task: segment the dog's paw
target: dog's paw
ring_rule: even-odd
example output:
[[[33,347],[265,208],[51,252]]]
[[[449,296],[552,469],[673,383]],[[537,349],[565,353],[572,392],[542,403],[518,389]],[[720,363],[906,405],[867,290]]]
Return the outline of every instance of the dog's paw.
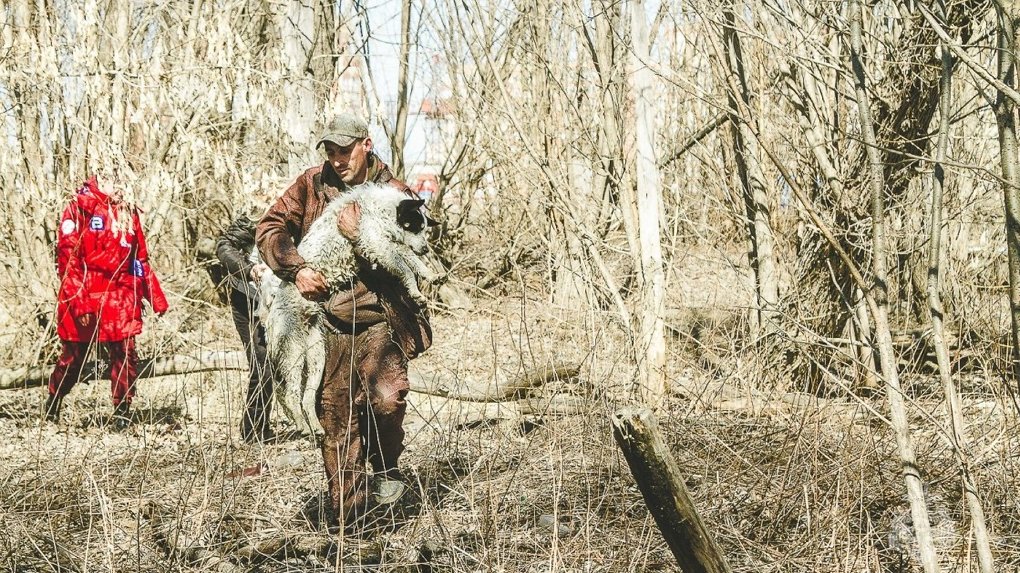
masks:
[[[428,300],[420,291],[416,293],[409,293],[412,300],[416,303],[421,307],[427,307]]]

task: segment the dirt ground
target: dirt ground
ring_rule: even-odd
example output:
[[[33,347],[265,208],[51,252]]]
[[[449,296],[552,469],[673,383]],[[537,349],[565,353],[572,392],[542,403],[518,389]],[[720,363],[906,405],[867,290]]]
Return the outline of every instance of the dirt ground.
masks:
[[[400,508],[395,532],[376,535],[376,544],[337,538],[313,522],[325,488],[320,455],[310,440],[295,434],[278,414],[273,423],[282,438],[264,446],[248,446],[239,441],[238,426],[245,372],[234,370],[141,380],[133,407],[136,424],[125,433],[113,433],[105,423],[110,410],[108,382],[102,380],[77,386],[67,399],[59,426],[37,421],[46,391],[36,388],[0,392],[0,464],[0,532],[0,562],[13,570],[164,570],[168,565],[177,570],[332,570],[340,563],[373,563],[384,570],[428,562],[433,567],[459,571],[510,560],[505,570],[516,570],[520,555],[540,569],[561,560],[559,547],[585,527],[575,502],[566,503],[564,475],[585,474],[587,495],[606,495],[606,488],[626,487],[620,462],[611,453],[606,415],[543,416],[543,396],[573,396],[588,414],[603,408],[586,378],[553,383],[536,394],[523,416],[516,400],[493,404],[452,400],[415,392],[409,397],[408,438],[402,465],[415,482],[420,503]],[[556,364],[583,365],[599,333],[577,332],[568,321],[551,313],[526,317],[534,302],[520,300],[457,314],[441,314],[435,319],[436,345],[413,365],[418,376],[446,380],[443,387],[454,393],[483,392],[534,369]],[[188,333],[188,343],[209,350],[239,350],[226,314],[209,311],[207,321],[178,317],[175,322],[203,322],[203,331]],[[157,323],[140,346],[178,347]],[[620,558],[593,555],[587,558],[597,570]],[[566,446],[584,433],[590,441],[580,452]],[[661,545],[654,535],[645,535],[649,549]],[[597,448],[598,456],[584,455],[587,448]],[[654,550],[665,563],[669,554]]]
[[[400,462],[414,486],[389,514],[380,514],[373,534],[359,540],[331,534],[316,522],[326,486],[318,450],[276,416],[277,442],[256,447],[239,442],[238,427],[245,372],[234,370],[141,380],[135,406],[135,424],[123,434],[108,429],[109,389],[104,380],[77,387],[68,398],[60,426],[38,421],[45,392],[40,388],[0,391],[0,538],[0,569],[11,571],[374,571],[613,572],[678,570],[612,438],[610,415],[624,403],[630,372],[623,332],[613,314],[588,314],[552,308],[540,299],[511,296],[476,300],[474,309],[439,312],[434,321],[436,346],[413,364],[417,377],[455,393],[480,393],[547,366],[579,366],[578,377],[547,382],[528,401],[474,402],[415,392],[409,396],[407,451]],[[734,571],[914,571],[912,532],[882,398],[808,394],[793,380],[766,386],[763,370],[771,367],[752,350],[736,348],[729,333],[741,320],[746,280],[725,255],[693,256],[674,269],[671,301],[679,317],[723,315],[703,321],[702,347],[681,335],[671,338],[668,377],[672,392],[657,417],[707,525],[720,542]],[[1016,412],[994,376],[971,373],[961,377],[975,469],[1003,572],[1020,568],[1016,456]],[[921,430],[914,439],[929,488],[930,512],[945,571],[976,571],[955,462],[943,434]],[[225,308],[197,306],[152,322],[140,348],[239,350]],[[945,418],[936,382],[919,376],[910,382],[915,428],[936,428]],[[728,364],[716,372],[704,365],[705,339]]]

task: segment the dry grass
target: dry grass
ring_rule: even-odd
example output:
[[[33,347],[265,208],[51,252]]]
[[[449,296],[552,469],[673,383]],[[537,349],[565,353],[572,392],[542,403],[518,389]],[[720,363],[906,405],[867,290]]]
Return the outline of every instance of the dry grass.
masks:
[[[325,489],[319,454],[308,440],[292,436],[261,448],[242,445],[236,434],[243,380],[237,371],[142,381],[137,423],[127,434],[112,433],[102,424],[109,408],[105,382],[75,388],[61,427],[37,423],[41,389],[0,392],[0,537],[0,564],[8,571],[305,571],[361,570],[384,571],[677,571],[611,436],[609,415],[617,407],[629,370],[622,334],[611,316],[560,311],[513,293],[468,312],[447,312],[435,318],[436,346],[416,363],[423,372],[444,372],[475,387],[555,362],[581,364],[579,379],[545,386],[544,396],[571,394],[584,404],[580,415],[516,415],[515,411],[419,394],[411,395],[407,451],[402,461],[421,501],[379,522],[390,527],[370,541],[340,538],[309,522]],[[797,394],[798,383],[771,369],[762,351],[743,347],[739,289],[712,287],[743,281],[726,256],[710,253],[689,257],[674,277],[700,339],[674,338],[668,374],[674,389],[659,419],[705,521],[717,535],[735,571],[816,572],[914,572],[902,482],[881,399]],[[994,372],[973,370],[960,377],[980,494],[994,534],[997,564],[1003,572],[1020,568],[1016,419],[1013,407]],[[938,428],[945,419],[936,382],[920,371],[909,373],[916,447],[925,474],[938,546],[947,571],[977,571],[953,456]],[[217,349],[234,347],[225,310],[195,306],[152,327],[146,343]],[[708,347],[726,362],[725,372],[706,369],[700,357]],[[269,470],[246,478],[237,473],[262,465]],[[204,327],[170,331],[187,323]]]

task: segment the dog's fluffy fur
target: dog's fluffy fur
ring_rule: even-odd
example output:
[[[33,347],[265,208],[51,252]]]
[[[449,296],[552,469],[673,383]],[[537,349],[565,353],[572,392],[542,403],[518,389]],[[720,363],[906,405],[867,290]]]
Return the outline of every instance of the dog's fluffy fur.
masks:
[[[420,257],[427,251],[426,229],[429,223],[421,211],[423,201],[410,198],[392,186],[368,183],[353,188],[331,202],[302,239],[297,249],[309,267],[323,274],[331,293],[350,286],[357,270],[354,248],[368,262],[380,266],[398,278],[413,298],[423,304],[425,300],[417,284],[417,277],[432,281],[433,275]],[[261,317],[265,326],[268,357],[276,373],[276,400],[291,421],[301,430],[315,436],[323,434],[316,410],[325,361],[324,311],[321,305],[303,298],[295,285],[267,273],[261,283]],[[347,206],[355,201],[361,208],[358,237],[354,245],[340,234],[337,224],[338,215]]]

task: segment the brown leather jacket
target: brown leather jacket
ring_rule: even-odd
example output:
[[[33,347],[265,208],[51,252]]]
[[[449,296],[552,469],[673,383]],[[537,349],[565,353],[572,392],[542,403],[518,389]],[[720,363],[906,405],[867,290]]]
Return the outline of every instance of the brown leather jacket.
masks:
[[[410,359],[430,347],[432,334],[426,311],[411,299],[398,280],[383,271],[372,271],[369,265],[363,265],[351,289],[335,292],[324,304],[331,324],[342,332],[356,334],[368,326],[384,321],[388,322],[395,339]],[[307,266],[296,247],[329,202],[347,189],[328,162],[305,171],[270,208],[256,226],[256,244],[263,259],[273,272],[283,280],[293,282],[299,270]],[[406,184],[394,178],[386,165],[373,154],[369,160],[367,180],[378,183],[388,183],[415,197]]]

